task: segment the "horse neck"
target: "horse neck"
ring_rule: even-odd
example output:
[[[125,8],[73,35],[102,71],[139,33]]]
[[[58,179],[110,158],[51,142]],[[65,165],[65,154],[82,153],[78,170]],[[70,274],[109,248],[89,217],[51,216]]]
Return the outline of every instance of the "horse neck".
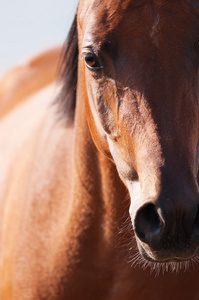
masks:
[[[74,152],[73,193],[73,202],[74,211],[78,213],[78,222],[81,227],[81,230],[87,232],[87,235],[90,235],[92,246],[93,246],[94,241],[98,244],[100,240],[112,246],[117,242],[118,234],[118,227],[122,226],[123,219],[122,218],[125,212],[128,214],[128,202],[127,191],[123,184],[119,178],[115,165],[98,150],[94,144],[91,136],[86,118],[84,103],[81,96],[81,100],[77,98],[77,105],[75,115],[75,129]]]

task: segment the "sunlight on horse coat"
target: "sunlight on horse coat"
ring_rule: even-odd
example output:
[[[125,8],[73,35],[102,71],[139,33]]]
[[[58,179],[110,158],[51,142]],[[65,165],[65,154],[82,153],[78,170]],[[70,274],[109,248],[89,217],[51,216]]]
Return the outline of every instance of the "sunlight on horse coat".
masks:
[[[0,285],[0,300],[7,300],[147,300],[199,300],[199,265],[191,265],[197,262],[198,240],[198,157],[197,153],[199,120],[197,67],[198,63],[199,13],[196,1],[176,1],[156,0],[150,1],[124,0],[81,0],[62,55],[62,83],[57,81],[57,68],[61,51],[59,47],[47,51],[7,72],[0,80]]]

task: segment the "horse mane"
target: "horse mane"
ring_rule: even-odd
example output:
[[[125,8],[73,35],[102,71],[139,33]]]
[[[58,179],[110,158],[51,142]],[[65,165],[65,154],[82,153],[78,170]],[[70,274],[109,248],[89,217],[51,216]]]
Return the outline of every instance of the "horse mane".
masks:
[[[59,68],[60,78],[62,85],[61,91],[56,100],[58,107],[58,112],[62,118],[63,116],[66,121],[67,125],[69,125],[73,122],[76,104],[76,100],[77,78],[78,56],[78,44],[77,23],[77,12],[70,29],[66,40],[63,46],[60,62],[61,62]]]

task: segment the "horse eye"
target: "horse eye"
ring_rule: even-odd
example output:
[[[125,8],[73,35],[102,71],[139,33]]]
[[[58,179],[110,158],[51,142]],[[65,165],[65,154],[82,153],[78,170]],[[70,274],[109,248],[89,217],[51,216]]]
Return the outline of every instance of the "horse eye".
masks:
[[[95,71],[103,68],[103,67],[100,63],[98,58],[97,57],[94,53],[89,53],[85,55],[85,61],[86,65],[90,70],[94,70]]]

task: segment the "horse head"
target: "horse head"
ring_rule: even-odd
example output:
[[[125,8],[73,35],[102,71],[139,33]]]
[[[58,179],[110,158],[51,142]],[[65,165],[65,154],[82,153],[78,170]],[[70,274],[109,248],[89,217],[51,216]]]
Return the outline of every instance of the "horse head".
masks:
[[[79,72],[84,75],[86,101],[85,105],[87,118],[93,139],[98,149],[111,159],[115,163],[120,177],[128,189],[130,196],[130,214],[139,250],[143,257],[152,262],[166,262],[188,260],[197,255],[199,244],[199,196],[197,176],[198,172],[199,109],[198,92],[199,40],[199,10],[194,1],[175,1],[155,0],[151,1],[123,0],[111,0],[107,1],[95,0],[81,0],[78,11],[79,68]]]

